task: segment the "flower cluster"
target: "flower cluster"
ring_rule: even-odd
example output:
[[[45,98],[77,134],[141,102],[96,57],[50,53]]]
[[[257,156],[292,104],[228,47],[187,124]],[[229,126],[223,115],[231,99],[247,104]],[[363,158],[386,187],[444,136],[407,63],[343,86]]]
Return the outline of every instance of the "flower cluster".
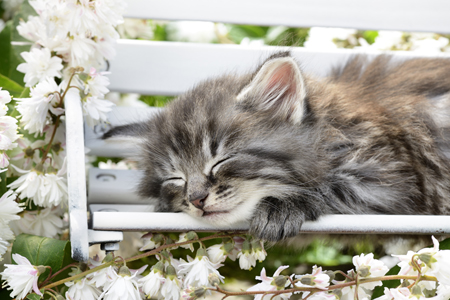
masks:
[[[119,36],[114,27],[123,22],[124,1],[112,0],[81,1],[65,0],[36,0],[28,2],[36,10],[37,16],[29,16],[27,21],[21,20],[17,29],[18,33],[33,43],[29,52],[22,52],[21,55],[25,62],[18,65],[17,70],[24,73],[25,86],[30,88],[29,96],[15,99],[21,127],[25,134],[15,142],[18,137],[16,119],[6,116],[0,116],[0,167],[4,168],[10,163],[9,174],[20,177],[7,186],[23,200],[31,205],[37,206],[38,210],[25,211],[21,220],[14,223],[12,228],[16,234],[23,232],[51,237],[57,237],[63,230],[62,215],[68,199],[65,159],[66,155],[65,129],[64,125],[65,115],[64,102],[69,99],[80,101],[87,125],[93,126],[106,120],[106,115],[114,104],[104,98],[109,91],[107,72],[98,71],[106,67],[106,60],[114,56],[113,44]],[[3,108],[11,98],[0,90],[0,104]],[[10,161],[4,150],[10,150]]]
[[[17,132],[18,128],[16,119],[12,117],[6,115],[8,108],[7,104],[11,101],[11,97],[8,91],[4,90],[0,86],[0,172],[2,172],[1,168],[2,169],[9,166],[9,158],[6,151],[14,149],[17,145],[16,141],[19,137]]]
[[[15,237],[9,226],[10,221],[21,219],[17,214],[24,209],[18,205],[19,204],[15,201],[17,196],[10,191],[8,191],[0,197],[0,261],[2,260],[2,256],[6,251],[9,244],[7,241],[11,240]]]
[[[274,296],[274,299],[287,299],[294,293],[302,292],[302,299],[315,300],[332,300],[371,299],[373,290],[378,286],[382,286],[382,280],[391,279],[401,279],[401,284],[396,288],[384,288],[384,295],[375,300],[404,300],[412,298],[423,299],[448,299],[450,295],[450,250],[439,250],[439,242],[433,237],[434,248],[425,248],[417,252],[410,251],[405,255],[393,255],[401,261],[397,264],[401,268],[397,276],[384,277],[389,269],[382,261],[375,259],[373,253],[354,256],[353,261],[355,268],[346,273],[340,272],[323,271],[321,267],[314,266],[311,274],[286,276],[279,275],[287,266],[279,267],[273,277],[267,277],[264,267],[260,276],[255,277],[262,282],[248,289],[249,292],[259,292],[263,291]],[[336,280],[335,277],[339,275],[344,276],[344,280]],[[262,294],[255,295],[255,299],[262,299]]]

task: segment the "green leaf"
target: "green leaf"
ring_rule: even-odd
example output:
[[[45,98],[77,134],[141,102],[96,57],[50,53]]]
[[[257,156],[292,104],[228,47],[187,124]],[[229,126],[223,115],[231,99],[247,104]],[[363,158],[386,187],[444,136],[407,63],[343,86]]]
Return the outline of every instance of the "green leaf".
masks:
[[[30,294],[25,297],[28,299],[33,300],[37,300],[41,299],[41,296],[38,295],[33,293],[34,294]]]
[[[442,250],[450,250],[450,238],[448,238],[444,240],[439,243],[439,249]]]
[[[1,74],[0,75],[0,88],[1,86],[3,90],[7,90],[13,97],[20,97],[25,88],[12,80]]]
[[[0,299],[5,300],[10,300],[14,298],[10,297],[11,290],[7,290],[6,287],[4,288],[0,288]]]
[[[7,182],[6,173],[8,172],[3,172],[1,173],[0,174],[0,197],[4,194],[6,193],[7,189]]]
[[[0,34],[0,74],[5,76],[16,82],[23,82],[24,73],[17,71],[17,67],[23,60],[11,44],[12,40],[12,35],[15,30],[12,20],[7,22],[5,27]],[[19,47],[18,51],[29,51],[30,45],[26,46],[17,46]]]
[[[71,257],[71,251],[70,242],[43,237],[24,234],[20,234],[13,243],[12,252],[19,254],[27,258],[31,264],[37,266],[42,265],[51,267],[53,272],[54,273],[69,264],[74,262]],[[61,279],[66,277],[70,270],[68,269],[56,277],[55,280]],[[49,274],[48,270],[40,276],[40,281],[46,279]]]
[[[376,298],[384,295],[384,289],[385,287],[390,288],[394,288],[398,287],[401,283],[400,280],[384,280],[382,286],[378,286],[375,288],[371,299],[375,299]],[[400,272],[400,267],[396,265],[387,272],[386,275],[396,275]]]

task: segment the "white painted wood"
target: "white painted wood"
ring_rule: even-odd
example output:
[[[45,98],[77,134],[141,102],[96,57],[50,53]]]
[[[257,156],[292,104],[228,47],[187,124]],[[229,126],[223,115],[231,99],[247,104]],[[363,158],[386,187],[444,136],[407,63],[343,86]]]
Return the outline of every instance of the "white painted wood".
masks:
[[[145,204],[144,200],[137,195],[137,186],[143,175],[141,171],[137,170],[124,170],[108,169],[90,168],[89,171],[88,199],[88,203],[103,204]]]
[[[309,27],[313,26],[332,27],[340,27],[364,29],[437,32],[450,33],[450,19],[447,15],[450,11],[450,1],[444,0],[363,0],[276,0],[230,0],[226,1],[218,0],[128,0],[127,17],[147,19],[178,20],[193,20],[243,24],[270,25],[282,25],[290,27]]]
[[[115,91],[159,95],[176,95],[184,92],[202,80],[228,72],[241,74],[253,70],[271,54],[281,50],[290,50],[295,58],[299,61],[304,73],[322,77],[326,76],[332,67],[342,65],[351,56],[360,51],[347,49],[337,49],[333,51],[320,51],[302,48],[241,46],[237,45],[203,44],[171,42],[157,42],[137,40],[119,40],[117,46],[117,55],[111,62],[110,89]],[[427,55],[421,53],[396,51],[382,53],[390,53],[400,58],[411,57],[422,57]],[[450,57],[450,53],[443,53],[439,56]],[[369,55],[376,55],[382,52],[370,52]],[[434,53],[428,56],[437,56]]]
[[[450,234],[450,216],[396,215],[326,215],[313,222],[309,221],[304,223],[300,232],[301,233],[369,234]],[[127,212],[95,212],[93,215],[93,229],[98,230],[150,231],[187,231],[191,230],[198,231],[235,230],[248,230],[249,224],[244,222],[227,226],[219,226],[207,223],[183,213],[149,213]]]
[[[138,204],[112,204],[108,203],[100,204],[89,204],[89,210],[91,214],[95,212],[154,212],[155,210],[155,206],[151,204],[147,201],[143,201],[142,203]]]
[[[137,147],[133,143],[113,142],[108,142],[101,139],[103,134],[112,127],[146,120],[160,110],[160,108],[150,107],[142,108],[130,107],[126,107],[118,106],[120,107],[115,107],[107,114],[108,123],[95,126],[93,129],[85,124],[84,134],[85,136],[85,145],[89,150],[88,154],[90,155],[108,157],[130,157],[136,154]]]
[[[87,262],[89,257],[88,246],[87,208],[86,199],[86,186],[85,163],[84,146],[83,123],[83,119],[81,103],[77,98],[67,97],[64,102],[65,104],[66,129],[67,173],[68,187],[69,209],[70,227],[71,253],[73,260]]]
[[[88,233],[88,237],[90,246],[91,245],[103,243],[106,243],[119,242],[123,240],[123,232],[119,231],[102,231],[90,230],[89,228]]]

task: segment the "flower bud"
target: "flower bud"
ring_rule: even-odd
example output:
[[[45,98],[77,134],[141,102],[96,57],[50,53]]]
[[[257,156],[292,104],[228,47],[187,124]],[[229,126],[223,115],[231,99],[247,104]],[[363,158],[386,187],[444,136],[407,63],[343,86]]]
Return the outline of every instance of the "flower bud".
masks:
[[[175,276],[176,278],[177,273],[176,275],[176,270],[172,265],[168,265],[166,268],[166,272],[165,272],[167,276]]]
[[[214,287],[215,287],[215,286],[220,284],[220,279],[218,275],[214,273],[210,273],[208,276],[208,280],[210,284]]]
[[[171,259],[169,252],[166,250],[164,250],[160,252],[160,254],[162,258],[162,259],[169,260]]]
[[[193,299],[196,299],[204,296],[207,290],[205,287],[197,287],[197,289],[196,287],[192,293],[195,298]]]
[[[66,298],[61,295],[57,295],[56,298],[56,300],[66,300]]]
[[[242,244],[242,252],[245,253],[250,253],[251,251],[251,245],[249,241],[247,240],[245,240]]]
[[[200,259],[204,256],[207,256],[207,252],[206,249],[205,249],[201,247],[197,250],[197,252],[196,257]]]
[[[335,278],[335,273],[332,271],[327,270],[323,272],[325,273],[325,274],[329,276],[330,280],[330,282],[334,280]]]
[[[302,276],[300,280],[301,283],[307,285],[314,285],[314,280],[313,282],[314,277],[309,275],[304,275],[306,276]]]
[[[280,276],[275,276],[271,284],[273,284],[274,283],[278,290],[284,289],[286,284],[287,278],[287,277],[283,275],[278,275]]]
[[[164,273],[164,263],[161,261],[157,261],[159,262],[155,264],[152,268],[152,270],[154,270],[162,274]]]
[[[88,265],[86,263],[82,262],[80,262],[78,267],[81,272],[83,272],[87,270],[88,270]]]
[[[331,292],[335,295],[336,295],[337,300],[338,299],[341,299],[342,295],[342,293],[341,289],[336,289]]]
[[[423,253],[418,255],[419,259],[423,262],[429,267],[431,267],[431,264],[437,261],[433,256],[432,254],[428,253]]]
[[[358,274],[363,277],[366,277],[370,275],[370,266],[363,266],[358,269]]]
[[[25,150],[25,156],[28,157],[32,157],[34,156],[35,150],[33,150],[29,145]]]
[[[225,243],[222,248],[224,251],[224,253],[228,255],[229,254],[234,250],[234,243],[230,242],[226,243]]]
[[[411,294],[416,297],[419,298],[422,296],[422,291],[420,287],[417,284],[415,285],[411,288]]]
[[[165,243],[167,245],[175,243],[174,240],[173,240],[169,237],[167,237]]]
[[[131,272],[128,267],[124,266],[121,266],[119,269],[118,275],[123,276],[121,277],[127,276],[131,276]]]
[[[39,275],[44,273],[46,271],[46,267],[42,265],[40,265],[35,268],[39,271],[38,272]]]
[[[193,231],[190,231],[186,233],[186,240],[194,240],[198,239],[198,237],[197,233]]]
[[[111,252],[109,252],[102,261],[102,263],[107,263],[111,262],[114,258],[114,254]]]
[[[78,74],[79,79],[84,82],[86,82],[89,78],[90,80],[90,78],[89,74],[85,73],[82,73]]]
[[[157,234],[155,235],[151,238],[156,244],[161,243],[164,241],[164,235],[160,234]]]

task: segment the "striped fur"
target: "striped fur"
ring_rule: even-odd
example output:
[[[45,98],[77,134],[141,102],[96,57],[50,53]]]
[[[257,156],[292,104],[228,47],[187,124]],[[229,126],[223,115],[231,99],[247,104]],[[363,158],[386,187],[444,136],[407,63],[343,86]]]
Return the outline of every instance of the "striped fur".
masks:
[[[241,76],[231,74],[205,81],[172,102],[158,115],[145,123],[118,127],[107,133],[104,138],[131,135],[136,137],[142,147],[140,163],[146,174],[139,188],[141,196],[158,199],[158,208],[162,211],[183,211],[208,222],[229,223],[247,220],[251,222],[251,233],[264,240],[277,241],[296,235],[305,220],[314,220],[324,214],[335,213],[358,214],[448,214],[450,210],[450,172],[448,160],[450,155],[449,127],[450,123],[450,61],[442,59],[417,59],[396,63],[388,56],[380,56],[371,61],[363,56],[355,57],[324,80],[307,77],[288,53],[278,53],[268,59],[252,73]]]

